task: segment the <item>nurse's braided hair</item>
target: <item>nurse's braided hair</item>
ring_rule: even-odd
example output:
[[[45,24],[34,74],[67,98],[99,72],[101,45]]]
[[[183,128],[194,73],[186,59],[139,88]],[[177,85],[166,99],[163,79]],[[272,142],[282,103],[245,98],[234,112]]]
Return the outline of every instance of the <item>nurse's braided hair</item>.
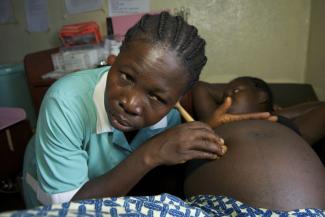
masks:
[[[187,88],[188,89],[198,81],[202,69],[207,62],[207,58],[205,55],[205,40],[199,36],[197,28],[185,22],[181,16],[173,16],[166,12],[162,12],[157,15],[151,15],[147,14],[142,17],[139,22],[128,30],[123,41],[121,49],[127,46],[131,42],[135,40],[142,40],[151,43],[161,45],[168,49],[175,51],[182,61],[187,70],[189,81]]]

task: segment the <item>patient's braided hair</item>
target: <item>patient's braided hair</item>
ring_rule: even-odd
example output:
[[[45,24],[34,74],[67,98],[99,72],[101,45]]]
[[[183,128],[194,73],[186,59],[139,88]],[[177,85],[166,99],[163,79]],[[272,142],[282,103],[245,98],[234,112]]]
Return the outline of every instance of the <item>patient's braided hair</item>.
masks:
[[[162,12],[157,15],[151,15],[147,14],[142,17],[139,22],[128,30],[125,36],[121,49],[127,46],[131,42],[135,40],[142,40],[154,44],[158,44],[164,46],[164,48],[176,51],[177,54],[183,62],[188,72],[188,76],[189,80],[187,90],[195,83],[198,81],[202,69],[207,62],[207,58],[205,55],[205,40],[201,38],[198,34],[197,28],[185,22],[181,16],[173,16],[166,12]]]

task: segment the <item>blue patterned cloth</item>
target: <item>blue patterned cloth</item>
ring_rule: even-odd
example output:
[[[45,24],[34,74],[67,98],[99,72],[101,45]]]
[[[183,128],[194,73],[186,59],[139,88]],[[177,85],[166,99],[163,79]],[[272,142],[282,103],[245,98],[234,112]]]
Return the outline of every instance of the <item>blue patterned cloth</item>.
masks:
[[[177,197],[167,194],[163,194],[155,196],[127,197],[115,197],[99,199],[84,200],[77,202],[73,202],[39,207],[34,209],[1,213],[0,216],[22,217],[29,216],[94,216],[98,217],[102,216],[123,217],[142,217],[146,216],[151,217],[160,216],[158,217],[172,216],[179,217],[224,216],[238,216],[242,217],[247,216],[256,216],[271,217],[275,216],[282,217],[292,216],[301,217],[325,217],[325,211],[318,209],[300,209],[287,212],[253,208],[231,198],[222,196],[210,196],[208,195],[196,196],[184,201]]]
[[[287,217],[291,216],[302,217],[325,217],[325,211],[320,209],[299,209],[291,211],[272,211],[268,209],[258,208],[254,208],[232,198],[223,196],[203,195],[198,196],[194,196],[187,200],[187,203],[198,208],[200,208],[210,216],[229,216],[252,217],[256,216],[269,217]]]

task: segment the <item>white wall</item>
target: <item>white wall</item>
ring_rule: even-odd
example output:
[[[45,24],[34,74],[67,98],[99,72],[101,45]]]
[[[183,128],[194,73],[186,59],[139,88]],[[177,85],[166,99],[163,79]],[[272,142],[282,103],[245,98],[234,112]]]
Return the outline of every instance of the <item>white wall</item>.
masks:
[[[325,8],[325,0],[313,0],[311,6],[311,13],[310,36],[307,63],[306,78],[306,82],[311,83],[316,91],[318,96],[321,100],[325,101],[325,41],[325,12],[324,14]]]

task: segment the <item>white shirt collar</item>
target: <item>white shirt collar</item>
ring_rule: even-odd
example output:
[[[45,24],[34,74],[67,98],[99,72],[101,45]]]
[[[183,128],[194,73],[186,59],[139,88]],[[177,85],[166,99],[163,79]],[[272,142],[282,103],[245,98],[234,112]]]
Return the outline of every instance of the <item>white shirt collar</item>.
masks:
[[[99,81],[96,85],[94,90],[93,99],[97,112],[97,116],[96,133],[98,134],[108,132],[112,132],[113,128],[110,123],[105,109],[104,102],[105,91],[107,76],[108,72],[105,72],[102,76]]]
[[[93,99],[94,103],[96,107],[97,115],[96,132],[97,134],[109,132],[112,132],[114,128],[113,127],[110,123],[105,109],[104,100],[105,92],[107,77],[108,72],[105,72],[102,76],[99,81],[96,85],[94,90]],[[167,116],[165,116],[159,121],[155,124],[149,127],[149,129],[153,130],[167,127]]]

